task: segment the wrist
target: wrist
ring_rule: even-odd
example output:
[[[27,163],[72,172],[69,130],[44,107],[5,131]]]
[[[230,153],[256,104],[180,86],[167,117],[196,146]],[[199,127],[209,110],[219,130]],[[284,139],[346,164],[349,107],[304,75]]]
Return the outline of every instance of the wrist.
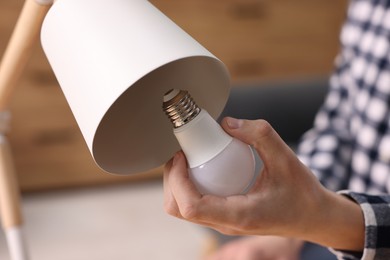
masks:
[[[320,244],[329,247],[342,250],[359,251],[363,251],[364,245],[364,236],[365,230],[363,214],[359,205],[346,197],[328,190],[325,190],[318,205],[317,210],[314,212],[303,237],[305,240]]]

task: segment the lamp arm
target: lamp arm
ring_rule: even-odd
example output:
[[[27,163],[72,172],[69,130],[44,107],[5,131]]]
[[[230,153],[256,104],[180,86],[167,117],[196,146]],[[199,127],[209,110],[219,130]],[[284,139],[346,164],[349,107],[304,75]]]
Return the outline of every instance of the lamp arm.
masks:
[[[19,188],[16,173],[15,173],[11,149],[6,137],[6,133],[9,127],[10,114],[6,111],[0,112],[0,209],[2,224],[7,240],[10,255],[12,260],[28,260],[28,253],[27,253],[25,241],[22,234],[22,218]]]
[[[51,5],[52,1],[44,0],[26,0],[11,37],[0,64],[0,111],[6,110],[11,98],[12,91],[30,57],[35,43],[39,35],[39,33],[43,20]]]
[[[7,239],[9,252],[12,260],[28,260],[28,255],[25,242],[22,233],[22,218],[20,198],[16,174],[14,168],[10,146],[4,134],[0,134],[0,205],[2,224]],[[5,120],[2,117],[1,120]]]
[[[5,230],[9,249],[12,260],[28,260],[28,255],[22,233],[22,218],[19,187],[14,169],[11,151],[6,136],[6,132],[9,118],[7,110],[14,87],[30,57],[34,44],[38,37],[41,26],[44,18],[51,5],[52,1],[42,0],[26,0],[6,49],[3,55],[0,65],[0,196],[0,210],[2,225]]]

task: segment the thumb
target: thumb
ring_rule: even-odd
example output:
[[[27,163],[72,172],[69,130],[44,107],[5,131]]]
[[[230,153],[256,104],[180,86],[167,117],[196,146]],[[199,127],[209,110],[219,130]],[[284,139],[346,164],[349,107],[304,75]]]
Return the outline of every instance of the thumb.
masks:
[[[291,155],[292,151],[267,121],[263,120],[251,120],[237,119],[228,117],[223,120],[221,125],[227,133],[236,138],[254,147],[264,162],[266,164],[277,159],[279,160]]]

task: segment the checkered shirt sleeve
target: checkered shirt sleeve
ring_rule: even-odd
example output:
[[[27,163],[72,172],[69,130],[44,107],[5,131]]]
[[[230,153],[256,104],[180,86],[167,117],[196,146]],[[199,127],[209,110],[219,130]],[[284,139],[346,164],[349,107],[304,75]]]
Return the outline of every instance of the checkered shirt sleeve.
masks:
[[[390,193],[390,14],[390,0],[351,0],[348,8],[346,21],[343,26],[340,37],[341,49],[335,63],[335,69],[330,78],[329,90],[323,105],[317,114],[313,128],[304,135],[298,147],[298,156],[314,173],[325,187],[333,191],[346,190],[340,193],[349,197],[361,206],[365,219],[366,231],[364,252],[358,253],[336,251],[340,259],[390,259],[390,195],[381,195]]]
[[[347,18],[341,32],[341,49],[335,61],[335,69],[329,80],[330,87],[324,103],[316,116],[313,129],[305,134],[298,148],[298,155],[303,162],[313,170],[323,185],[334,191],[348,189],[358,192],[381,193],[387,193],[390,189],[390,70],[390,1],[378,0],[353,0],[350,4],[347,14]]]
[[[357,253],[342,251],[332,250],[339,259],[361,259],[365,260],[384,259],[390,259],[390,195],[378,195],[374,196],[361,193],[356,193],[348,191],[340,191],[339,193],[348,197],[360,205],[364,216],[365,226],[365,244],[363,253]]]

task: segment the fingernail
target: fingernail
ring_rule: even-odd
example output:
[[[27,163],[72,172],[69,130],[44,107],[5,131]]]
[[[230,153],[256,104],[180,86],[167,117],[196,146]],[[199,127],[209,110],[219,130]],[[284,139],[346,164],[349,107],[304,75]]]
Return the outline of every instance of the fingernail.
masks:
[[[243,120],[238,119],[229,117],[228,119],[227,117],[227,124],[229,128],[233,129],[237,129],[241,127],[243,123]]]

